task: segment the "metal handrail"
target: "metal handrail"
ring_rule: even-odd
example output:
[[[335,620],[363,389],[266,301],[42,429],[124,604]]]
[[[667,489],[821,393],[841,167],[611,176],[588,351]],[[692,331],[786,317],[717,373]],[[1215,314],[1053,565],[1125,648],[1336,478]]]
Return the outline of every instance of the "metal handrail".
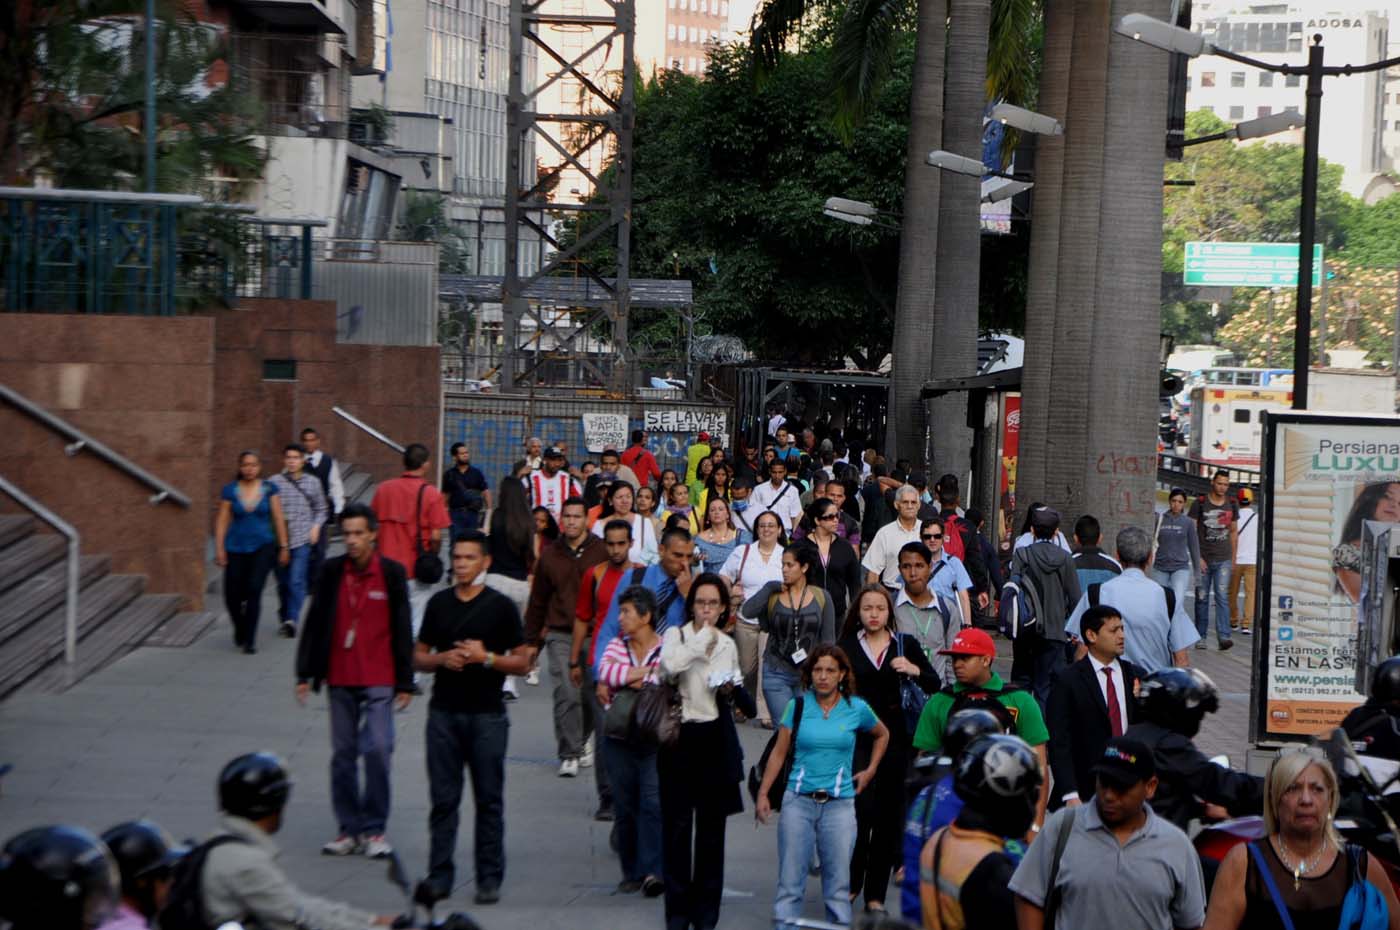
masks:
[[[76,650],[78,619],[78,604],[80,580],[80,534],[74,527],[4,477],[0,475],[0,489],[36,516],[67,538],[65,598],[65,634],[64,659],[71,675],[76,658]]]
[[[334,406],[332,411],[369,435],[398,452],[403,453],[406,447],[398,443],[346,411],[342,407]]]
[[[72,441],[65,448],[65,453],[71,457],[83,451],[90,451],[155,491],[150,500],[152,506],[168,500],[187,508],[191,506],[190,498],[168,483],[156,477],[104,444],[79,430],[67,421],[51,413],[4,384],[0,384],[0,399]]]

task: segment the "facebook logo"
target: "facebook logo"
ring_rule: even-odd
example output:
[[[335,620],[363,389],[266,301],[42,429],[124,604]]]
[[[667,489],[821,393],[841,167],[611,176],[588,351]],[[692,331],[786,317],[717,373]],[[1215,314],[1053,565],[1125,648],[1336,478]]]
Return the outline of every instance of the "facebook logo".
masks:
[[[1278,631],[1278,640],[1281,642],[1291,642],[1294,638],[1294,629],[1291,627],[1280,627]]]
[[[1292,596],[1280,596],[1278,599],[1278,607],[1281,609],[1293,609],[1294,599]]]

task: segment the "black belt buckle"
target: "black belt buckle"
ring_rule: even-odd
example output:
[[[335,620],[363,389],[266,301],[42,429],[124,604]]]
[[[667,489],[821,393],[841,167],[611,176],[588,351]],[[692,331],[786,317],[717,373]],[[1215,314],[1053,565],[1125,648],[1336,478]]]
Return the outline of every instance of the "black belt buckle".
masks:
[[[823,804],[833,799],[833,795],[829,792],[825,790],[817,790],[809,794],[808,797],[818,803]]]

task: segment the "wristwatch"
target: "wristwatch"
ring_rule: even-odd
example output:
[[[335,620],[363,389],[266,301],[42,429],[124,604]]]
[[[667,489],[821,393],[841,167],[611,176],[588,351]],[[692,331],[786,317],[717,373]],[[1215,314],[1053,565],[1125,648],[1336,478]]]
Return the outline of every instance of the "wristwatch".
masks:
[[[487,651],[484,664],[487,669],[492,668],[495,660],[495,656],[493,652]]]

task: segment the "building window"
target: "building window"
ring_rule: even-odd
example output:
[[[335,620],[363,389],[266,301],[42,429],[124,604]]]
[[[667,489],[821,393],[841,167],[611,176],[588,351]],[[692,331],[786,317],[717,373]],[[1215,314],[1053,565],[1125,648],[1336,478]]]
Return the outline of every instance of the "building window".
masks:
[[[1291,88],[1295,88],[1300,86],[1301,79],[1301,75],[1294,75],[1290,74],[1285,76],[1285,86]]]
[[[700,12],[703,14],[708,14],[709,10],[709,0],[700,0]]]
[[[720,14],[727,17],[729,14],[729,5],[728,0],[723,0],[720,4]]]
[[[676,38],[676,28],[675,24],[668,24],[667,29],[667,39],[674,41]]]
[[[1272,106],[1259,106],[1256,110],[1256,115],[1260,118],[1269,116],[1272,112]]]
[[[1274,76],[1272,72],[1264,71],[1259,73],[1259,87],[1273,87],[1273,78]]]
[[[273,381],[293,381],[297,380],[296,371],[296,361],[288,359],[264,359],[262,379]]]
[[[1246,72],[1231,72],[1230,77],[1230,87],[1241,88],[1245,87],[1246,77]]]
[[[1215,73],[1212,71],[1206,71],[1201,73],[1200,78],[1200,85],[1202,88],[1213,87],[1215,86]]]
[[[1238,120],[1243,119],[1244,113],[1244,106],[1229,106],[1229,119],[1234,120]]]

